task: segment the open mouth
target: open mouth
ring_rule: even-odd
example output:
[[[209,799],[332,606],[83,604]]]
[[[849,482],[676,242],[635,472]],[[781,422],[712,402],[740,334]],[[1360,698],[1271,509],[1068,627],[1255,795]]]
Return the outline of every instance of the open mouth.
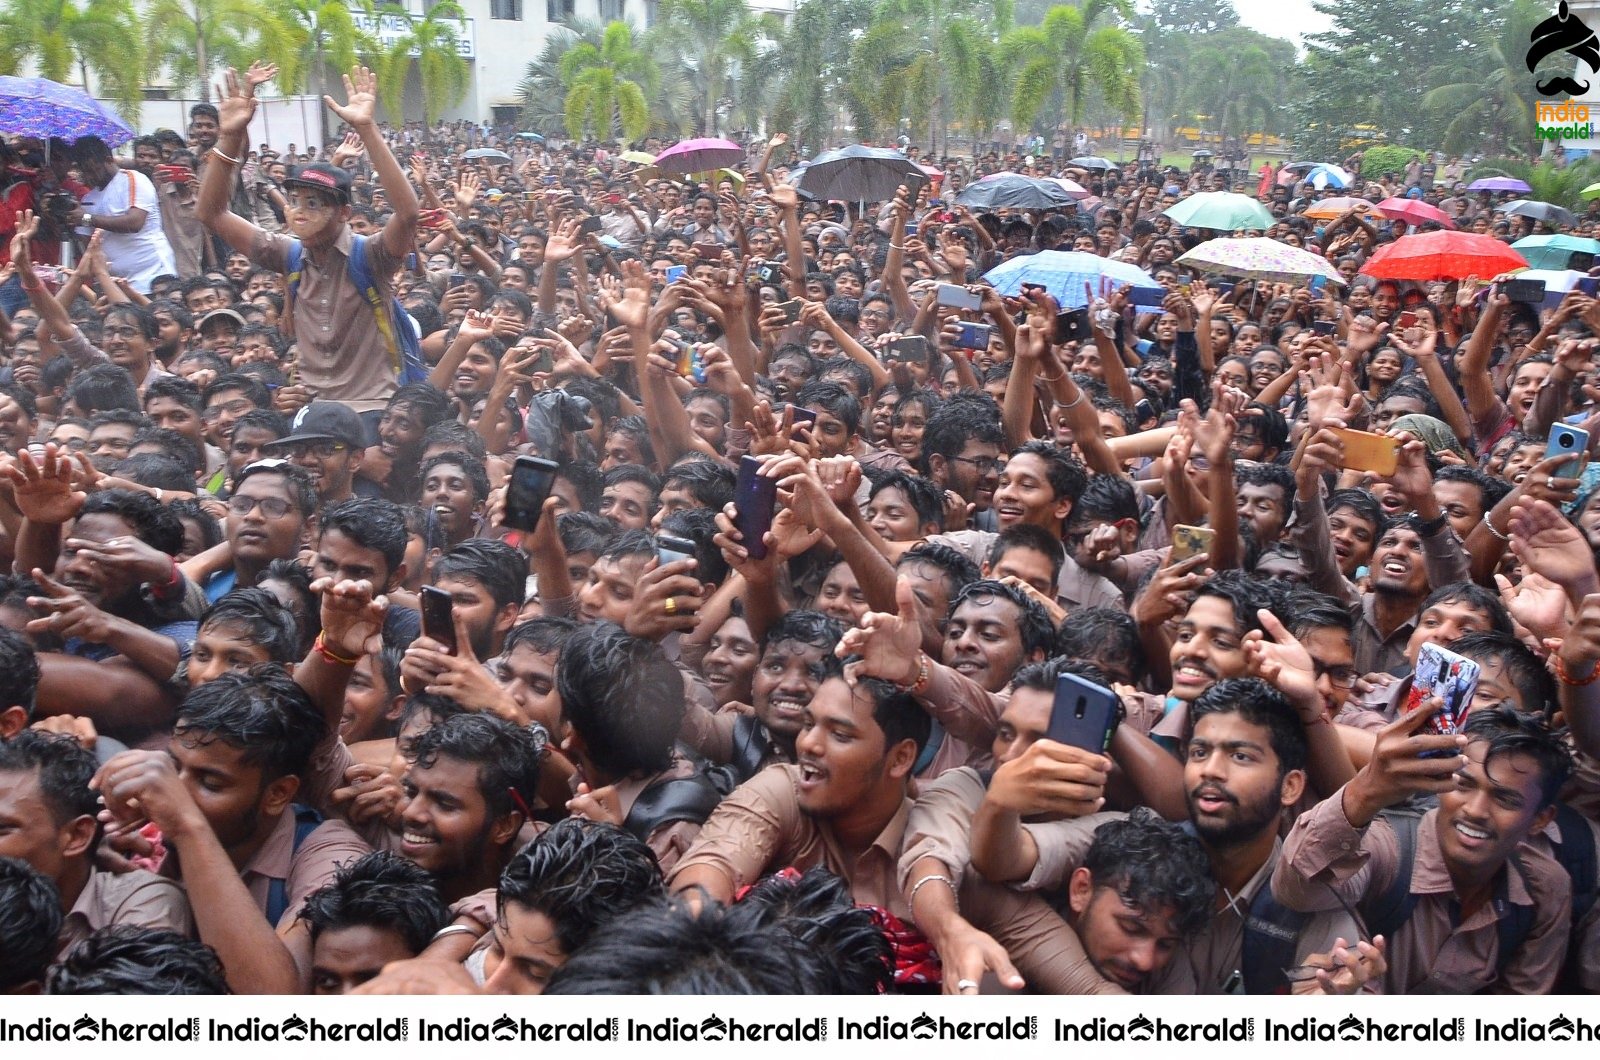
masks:
[[[1385,560],[1380,569],[1385,573],[1396,576],[1406,576],[1410,571],[1410,565],[1403,560],[1395,559]]]
[[[1493,833],[1458,820],[1454,823],[1453,828],[1464,845],[1470,848],[1476,848],[1490,842],[1493,837]]]

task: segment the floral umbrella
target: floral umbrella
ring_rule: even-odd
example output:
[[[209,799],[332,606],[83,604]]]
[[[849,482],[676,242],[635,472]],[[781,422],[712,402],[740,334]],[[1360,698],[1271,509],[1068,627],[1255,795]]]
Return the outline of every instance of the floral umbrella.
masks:
[[[103,105],[82,91],[42,78],[0,77],[0,133],[46,139],[53,137],[74,141],[85,136],[97,136],[113,147],[131,140],[135,134],[131,128]]]
[[[1239,238],[1223,237],[1204,242],[1176,259],[1175,264],[1186,265],[1198,271],[1248,279],[1295,283],[1318,276],[1343,285],[1344,279],[1326,259],[1303,249],[1263,237]]]

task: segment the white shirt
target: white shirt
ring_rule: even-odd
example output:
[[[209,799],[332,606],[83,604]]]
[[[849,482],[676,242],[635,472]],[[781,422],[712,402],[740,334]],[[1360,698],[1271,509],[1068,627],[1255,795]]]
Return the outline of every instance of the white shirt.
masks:
[[[83,199],[84,212],[103,216],[121,214],[133,207],[145,210],[146,218],[141,230],[135,233],[103,232],[102,245],[112,274],[127,278],[140,293],[149,294],[151,280],[160,275],[177,273],[175,257],[162,228],[159,200],[154,184],[144,174],[124,168],[118,172],[104,188],[91,190]],[[89,235],[94,230],[80,226],[79,235]]]

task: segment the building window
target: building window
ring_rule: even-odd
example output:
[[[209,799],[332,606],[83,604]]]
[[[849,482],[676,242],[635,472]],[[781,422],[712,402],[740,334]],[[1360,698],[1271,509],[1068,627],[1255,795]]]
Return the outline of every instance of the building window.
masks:
[[[645,0],[644,9],[644,27],[649,28],[657,23],[659,16],[659,0]]]
[[[522,0],[491,0],[490,9],[491,18],[498,20],[507,20],[522,21]]]
[[[623,20],[624,14],[624,0],[600,0],[599,7],[599,14],[602,21],[607,22]]]
[[[554,23],[562,23],[574,17],[575,13],[575,0],[546,0],[547,6],[547,21]]]

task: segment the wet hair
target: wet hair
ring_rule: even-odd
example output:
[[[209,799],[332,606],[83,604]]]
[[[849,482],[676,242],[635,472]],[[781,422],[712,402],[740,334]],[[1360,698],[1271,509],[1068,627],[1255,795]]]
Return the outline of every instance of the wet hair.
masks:
[[[621,434],[632,440],[637,447],[642,458],[642,464],[647,467],[659,466],[651,440],[649,427],[642,416],[634,415],[621,417],[611,422],[606,428],[604,434],[608,437],[613,434]]]
[[[78,520],[93,514],[109,514],[121,518],[133,528],[134,536],[147,545],[170,556],[175,556],[183,550],[183,528],[176,515],[146,492],[130,490],[112,489],[92,492],[87,497],[79,511]]]
[[[403,752],[415,768],[428,769],[442,756],[477,767],[478,787],[492,820],[516,810],[521,812],[532,803],[538,787],[540,768],[549,744],[549,733],[537,722],[521,727],[494,715],[474,712],[449,715],[416,737]]]
[[[127,370],[115,364],[99,363],[78,371],[67,388],[65,399],[76,407],[81,414],[91,416],[104,411],[119,409],[140,412],[143,408],[135,381]],[[28,410],[31,418],[36,413]]]
[[[1056,500],[1071,500],[1075,506],[1087,486],[1088,476],[1082,464],[1069,451],[1046,441],[1034,439],[1011,451],[1011,458],[1021,455],[1030,454],[1039,458],[1045,463],[1047,479]]]
[[[643,903],[660,899],[664,893],[662,876],[654,851],[629,831],[611,824],[566,817],[535,838],[511,858],[499,880],[497,895],[499,923],[505,924],[507,904],[512,903],[543,914],[550,921],[563,954],[572,955],[618,918]]]
[[[446,578],[473,580],[484,586],[493,598],[496,609],[523,604],[528,574],[528,560],[524,553],[503,542],[484,539],[470,539],[455,546],[436,560],[433,569],[434,584]]]
[[[0,856],[0,989],[9,993],[29,984],[43,981],[56,951],[63,918],[60,895],[54,882],[19,858]]]
[[[552,616],[546,616],[527,620],[515,625],[504,638],[502,655],[507,656],[517,649],[525,647],[539,654],[558,655],[569,637],[578,629],[579,625],[574,619]]]
[[[1277,464],[1246,461],[1241,461],[1235,466],[1235,488],[1245,485],[1264,486],[1277,486],[1282,494],[1282,506],[1286,515],[1291,511],[1296,490],[1293,474],[1289,468]]]
[[[1126,905],[1144,912],[1171,911],[1171,920],[1181,936],[1192,936],[1210,922],[1215,904],[1216,885],[1211,875],[1209,858],[1199,841],[1180,824],[1163,820],[1146,807],[1135,807],[1126,817],[1099,825],[1083,860],[1083,867],[1089,870],[1095,887],[1112,888]]]
[[[1226,571],[1206,581],[1196,592],[1195,601],[1208,595],[1226,600],[1232,606],[1235,622],[1241,633],[1262,628],[1257,612],[1262,609],[1272,610],[1280,619],[1288,617],[1283,606],[1283,594],[1282,589],[1263,579],[1254,578],[1242,572]]]
[[[202,411],[201,395],[198,387],[186,379],[176,376],[162,376],[148,382],[144,392],[142,407],[147,409],[152,401],[158,398],[169,398],[178,402],[198,414]]]
[[[425,432],[437,424],[448,419],[453,411],[451,399],[445,393],[426,383],[413,383],[399,387],[386,403],[386,411],[404,405],[416,414]]]
[[[948,545],[923,540],[904,552],[896,564],[897,569],[907,566],[914,562],[931,565],[943,571],[949,585],[949,594],[953,599],[968,585],[982,578],[981,568],[964,553]],[[1059,553],[1059,542],[1054,546]]]
[[[1231,678],[1217,681],[1194,700],[1189,709],[1189,737],[1201,718],[1215,714],[1239,714],[1246,722],[1269,729],[1271,748],[1278,760],[1280,782],[1288,772],[1305,768],[1309,753],[1304,724],[1295,709],[1280,691],[1257,678]]]
[[[624,483],[633,482],[645,486],[650,494],[650,505],[652,514],[656,507],[661,487],[661,479],[644,466],[635,464],[621,464],[603,473],[602,496],[604,490]]]
[[[596,513],[600,505],[605,477],[605,473],[600,470],[597,464],[584,460],[574,460],[562,463],[554,476],[558,479],[564,479],[572,486],[577,496],[581,509],[585,512]]]
[[[473,429],[458,421],[448,419],[434,424],[425,431],[422,446],[422,452],[443,445],[448,447],[448,451],[464,451],[476,461],[481,463],[487,460],[487,449],[483,438]]]
[[[694,555],[698,565],[691,574],[707,585],[716,586],[726,579],[730,569],[720,550],[713,542],[714,535],[718,532],[715,512],[709,508],[690,508],[677,511],[662,520],[659,530],[664,534],[679,537],[695,544]]]
[[[193,476],[201,467],[201,454],[190,439],[172,429],[148,426],[138,429],[130,444],[130,450],[145,446],[153,446],[160,450],[160,454],[178,465],[191,477],[183,488],[186,492],[194,489]],[[128,465],[130,457],[119,464],[119,475]]]
[[[831,652],[842,638],[845,629],[838,620],[815,610],[796,609],[787,612],[768,627],[761,639],[762,653],[774,645],[786,642],[795,642],[822,649],[826,652]]]
[[[204,389],[202,396],[202,404],[208,404],[213,397],[231,390],[239,390],[258,409],[269,409],[271,405],[271,395],[265,384],[257,377],[239,372],[231,372],[219,376]]]
[[[893,985],[894,962],[892,949],[869,909],[856,905],[847,881],[819,864],[797,876],[790,872],[770,875],[754,884],[732,909],[734,916],[749,916],[760,924],[774,926],[788,933],[821,958],[815,965],[825,972],[824,981],[808,985],[802,992],[815,995],[876,995],[888,992]]]
[[[330,531],[337,530],[359,546],[381,553],[391,577],[404,563],[408,537],[403,513],[398,505],[384,499],[352,497],[328,506],[320,515],[318,523],[318,540]]]
[[[304,776],[310,767],[313,752],[326,736],[326,725],[320,711],[286,669],[275,665],[258,665],[246,673],[230,672],[191,690],[177,709],[173,738],[202,745],[217,740],[243,752],[243,762],[261,769],[265,783],[286,776]]]
[[[1461,482],[1477,487],[1480,492],[1480,506],[1484,512],[1492,510],[1514,487],[1508,481],[1487,474],[1478,468],[1458,465],[1443,465],[1434,474],[1435,482]]]
[[[202,550],[212,548],[223,540],[222,528],[218,520],[195,499],[185,498],[169,502],[168,506],[179,519],[181,523],[193,522],[200,532]]]
[[[546,987],[545,995],[765,995],[805,993],[807,984],[824,980],[824,956],[803,945],[795,936],[772,925],[751,924],[751,917],[707,901],[696,911],[685,903],[667,900],[639,907],[596,935],[557,970]]]
[[[1065,618],[1056,634],[1052,651],[1054,655],[1087,661],[1121,659],[1127,663],[1127,672],[1137,678],[1145,674],[1146,662],[1145,652],[1138,633],[1137,624],[1127,612],[1111,607],[1076,608]]]
[[[971,439],[1004,447],[1006,443],[998,406],[989,394],[962,392],[945,401],[929,415],[922,439],[922,470],[925,474],[930,472],[929,457],[936,454],[948,461],[959,455]]]
[[[1140,518],[1139,505],[1132,482],[1124,476],[1099,473],[1090,475],[1074,506],[1071,522],[1074,527],[1094,521],[1117,522],[1128,519],[1138,523]],[[1056,542],[1055,551],[1060,553],[1060,545]]]
[[[870,399],[873,389],[873,379],[871,370],[861,363],[843,354],[827,358],[818,365],[818,382],[830,382],[829,376],[845,376],[853,383],[853,396],[857,396],[858,405],[863,399]]]
[[[616,525],[592,511],[564,512],[557,519],[557,531],[566,554],[593,552],[597,556],[603,553],[619,534]]]
[[[1573,754],[1561,737],[1549,729],[1540,718],[1518,712],[1508,705],[1471,711],[1462,730],[1471,741],[1482,740],[1489,743],[1484,769],[1488,772],[1496,759],[1521,754],[1534,760],[1540,770],[1540,810],[1553,804],[1573,769]]]
[[[1434,590],[1427,596],[1418,612],[1419,617],[1430,608],[1442,603],[1460,603],[1481,611],[1486,615],[1491,625],[1492,631],[1509,637],[1515,634],[1514,624],[1509,612],[1497,592],[1470,581],[1461,581],[1442,586]]]
[[[850,688],[854,695],[866,694],[872,698],[874,721],[884,733],[886,754],[902,741],[914,741],[917,755],[921,753],[931,734],[931,718],[912,695],[889,682],[875,678],[858,678]],[[814,675],[821,681],[835,678],[843,680],[845,676],[844,665],[850,660],[841,660],[835,653],[827,652],[816,666]]]
[[[825,411],[844,425],[847,435],[853,436],[859,431],[861,412],[861,402],[848,390],[840,384],[821,380],[815,380],[802,386],[794,398],[794,404],[817,411]]]
[[[980,579],[962,588],[952,599],[949,615],[953,617],[958,608],[966,602],[997,598],[1002,598],[1012,603],[1018,610],[1017,628],[1025,657],[1036,652],[1050,653],[1057,632],[1047,610],[1034,597],[1011,585],[992,579]]]
[[[194,489],[193,472],[186,469],[177,462],[163,454],[146,453],[131,455],[117,464],[117,477],[142,486],[175,492]]]
[[[1337,510],[1349,510],[1358,517],[1371,523],[1374,528],[1373,541],[1380,539],[1389,527],[1389,519],[1378,500],[1369,492],[1363,489],[1351,488],[1334,489],[1327,497],[1324,511],[1330,516]]]
[[[33,643],[24,634],[0,626],[0,711],[15,706],[22,707],[27,722],[32,723],[36,703],[41,671]],[[0,599],[0,603],[10,603],[9,593],[29,585],[36,594],[41,590],[31,582],[24,583],[19,580],[5,579],[7,598]],[[26,608],[25,598],[21,606]]]
[[[287,436],[289,428],[283,416],[270,408],[257,408],[246,413],[233,423],[233,431],[235,435],[242,429],[252,429],[263,430],[273,433],[276,440]]]
[[[374,851],[339,867],[333,880],[308,896],[297,917],[306,924],[314,941],[325,931],[356,926],[396,932],[413,955],[421,954],[436,933],[450,922],[450,910],[441,897],[431,874],[411,861],[389,851]]]
[[[688,457],[678,461],[668,468],[662,481],[662,490],[677,488],[689,493],[700,505],[714,512],[720,512],[733,498],[738,474],[731,468],[718,462],[699,457]]]
[[[1358,611],[1337,598],[1305,587],[1298,587],[1289,594],[1289,602],[1292,619],[1286,626],[1295,637],[1303,637],[1317,629],[1336,629],[1350,635],[1355,631]]]
[[[436,468],[442,465],[456,466],[461,468],[470,484],[473,500],[480,503],[486,500],[491,490],[486,470],[483,462],[462,451],[453,450],[436,454],[425,461],[420,468],[419,481],[425,483],[428,475]]]
[[[304,518],[316,511],[318,500],[314,481],[305,469],[280,459],[269,458],[248,464],[237,473],[232,492],[236,496],[245,482],[256,475],[265,474],[277,475],[284,479],[290,501],[295,504]]]
[[[98,793],[89,786],[99,766],[94,754],[84,748],[74,737],[25,728],[9,741],[0,741],[0,773],[38,772],[38,788],[56,826],[61,827],[81,816],[94,818],[99,810]]]
[[[1046,529],[1032,524],[1016,524],[999,532],[991,549],[987,560],[991,570],[1014,548],[1025,548],[1040,552],[1050,560],[1052,583],[1058,582],[1065,558],[1060,541]]]
[[[589,758],[611,777],[619,778],[663,772],[671,765],[673,748],[686,711],[684,680],[657,643],[625,632],[621,627],[606,621],[579,628],[565,644],[556,668],[556,687],[562,703],[563,717],[583,740]]]
[[[172,931],[144,928],[131,925],[117,925],[98,930],[78,944],[50,971],[45,992],[51,995],[218,995],[231,993],[220,959],[210,946]]]
[[[266,649],[272,662],[292,664],[300,658],[301,633],[293,613],[282,606],[274,595],[265,589],[253,587],[235,588],[217,600],[200,618],[199,629],[224,627],[244,631],[252,642]]]
[[[1548,718],[1554,711],[1557,704],[1557,685],[1541,659],[1514,636],[1498,632],[1475,632],[1463,635],[1450,645],[1450,650],[1481,664],[1492,663],[1500,665],[1522,701],[1524,711]]]
[[[935,528],[935,532],[942,531],[944,526],[944,492],[929,479],[895,470],[868,471],[868,477],[871,483],[869,500],[885,490],[891,488],[900,490],[915,511],[919,529],[930,524]]]
[[[1107,688],[1111,687],[1111,681],[1103,671],[1091,662],[1073,658],[1055,657],[1043,661],[1022,665],[1013,676],[1008,686],[1011,691],[1026,689],[1054,694],[1059,676],[1063,674],[1071,674]]]

